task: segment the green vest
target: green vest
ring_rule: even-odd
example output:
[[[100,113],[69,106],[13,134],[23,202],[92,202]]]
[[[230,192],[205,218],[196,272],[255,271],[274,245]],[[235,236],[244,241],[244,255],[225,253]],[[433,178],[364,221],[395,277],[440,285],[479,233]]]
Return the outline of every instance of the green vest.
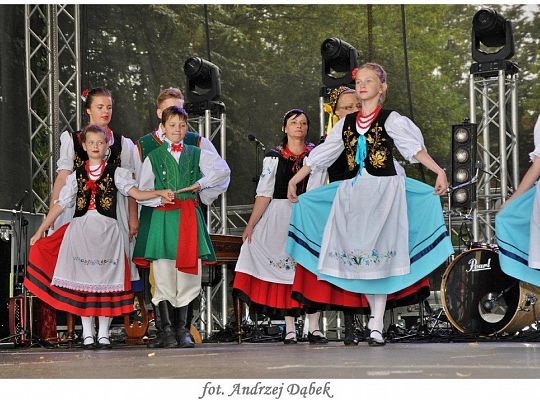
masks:
[[[136,240],[133,255],[134,258],[144,258],[146,243],[148,239],[148,230],[153,208],[151,207],[142,206],[140,211],[139,222],[139,229]],[[154,150],[162,146],[163,142],[158,136],[156,130],[143,136],[138,140],[137,145],[142,162]],[[184,139],[184,144],[200,147],[201,136],[195,132],[187,132],[187,133]]]
[[[199,164],[201,150],[197,147],[184,144],[178,164],[168,150],[168,144],[164,144],[150,153],[148,157],[151,162],[153,171],[155,177],[154,186],[156,190],[163,189],[177,190],[195,183],[201,176]],[[148,260],[165,259],[175,260],[177,256],[178,233],[181,216],[180,208],[166,211],[154,210],[149,221],[148,235],[144,254],[144,258]],[[196,211],[198,239],[198,257],[205,261],[215,261],[215,255],[211,241],[205,225],[203,215],[198,205]],[[189,199],[196,199],[196,193],[180,193],[175,195],[179,200]]]

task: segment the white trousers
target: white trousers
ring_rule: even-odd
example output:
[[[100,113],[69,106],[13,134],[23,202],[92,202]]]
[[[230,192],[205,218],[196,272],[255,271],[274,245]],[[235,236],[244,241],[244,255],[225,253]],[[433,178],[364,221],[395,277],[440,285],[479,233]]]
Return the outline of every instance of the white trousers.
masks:
[[[196,275],[185,273],[178,270],[175,265],[175,260],[160,259],[153,261],[153,272],[155,284],[152,302],[155,305],[164,300],[169,301],[174,308],[182,307],[187,305],[200,294],[201,287],[201,261],[199,258],[198,267],[198,274]]]

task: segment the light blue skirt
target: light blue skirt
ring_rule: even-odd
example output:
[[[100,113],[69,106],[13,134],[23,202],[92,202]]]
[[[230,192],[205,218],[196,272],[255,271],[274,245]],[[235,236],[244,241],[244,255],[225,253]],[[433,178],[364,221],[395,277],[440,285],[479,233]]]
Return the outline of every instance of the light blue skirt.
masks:
[[[540,286],[540,270],[528,267],[529,257],[530,233],[530,225],[532,216],[533,206],[537,190],[535,186],[512,201],[499,212],[496,217],[496,233],[497,243],[499,247],[499,260],[502,271],[508,275],[525,282],[536,286]]]
[[[341,182],[334,182],[299,196],[299,200],[293,208],[289,229],[287,245],[287,252],[299,264],[317,276],[318,280],[323,280],[343,289],[353,292],[369,294],[390,294],[406,288],[423,278],[445,262],[454,251],[445,225],[440,198],[433,193],[433,187],[410,178],[405,178],[405,182],[409,228],[409,251],[411,268],[408,274],[377,279],[347,279],[334,277],[320,273],[317,269],[318,260],[323,238],[324,231],[335,196]]]

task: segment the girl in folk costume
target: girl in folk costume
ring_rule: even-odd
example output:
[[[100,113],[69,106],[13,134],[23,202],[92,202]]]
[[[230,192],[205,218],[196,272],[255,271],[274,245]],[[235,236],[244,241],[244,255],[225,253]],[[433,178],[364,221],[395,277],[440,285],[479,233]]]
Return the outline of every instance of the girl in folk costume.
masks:
[[[420,162],[436,174],[435,193],[439,195],[446,193],[448,185],[445,173],[427,153],[420,130],[407,118],[394,111],[383,109],[382,104],[387,90],[386,73],[380,65],[369,63],[356,70],[354,75],[357,92],[361,100],[361,111],[350,114],[338,122],[325,142],[312,151],[306,160],[306,165],[289,181],[288,198],[297,204],[292,213],[287,248],[288,253],[300,264],[297,269],[305,269],[316,275],[318,280],[331,283],[343,291],[321,290],[326,296],[318,301],[330,304],[341,303],[348,297],[359,297],[354,293],[365,293],[372,315],[368,324],[370,345],[385,345],[382,330],[387,295],[406,288],[427,275],[444,262],[453,251],[444,222],[440,200],[434,196],[432,187],[397,174],[392,152],[395,146],[409,162]],[[326,168],[334,162],[344,149],[346,154],[347,168],[347,179],[334,182],[298,197],[295,185],[313,170]],[[315,292],[319,289],[314,286],[310,290]]]
[[[318,281],[319,290],[315,292],[309,289],[318,278],[304,268],[300,268],[293,285],[293,297],[305,304],[310,304],[320,309],[342,309],[344,314],[345,329],[344,340],[344,345],[356,345],[360,342],[355,332],[354,312],[363,312],[369,305],[364,295],[354,295],[346,294],[330,284],[323,281]],[[345,86],[341,86],[332,90],[329,97],[330,102],[325,105],[324,109],[329,115],[329,132],[337,122],[346,116],[361,109],[360,100],[355,90]],[[387,301],[387,307],[400,307],[415,304],[429,296],[430,292],[429,279],[425,277],[412,285],[395,293],[388,294]],[[330,183],[342,180],[347,178],[348,171],[346,153],[345,148],[334,163],[325,172]],[[325,298],[328,291],[341,294],[340,298],[334,296],[332,304],[320,304],[320,300]],[[405,176],[405,172],[402,166],[394,159],[394,165],[397,175]],[[315,169],[310,176],[310,184],[318,179],[311,178],[322,174]]]
[[[108,148],[105,157],[105,161],[128,170],[133,174],[139,169],[141,164],[135,145],[130,139],[113,132],[109,127],[112,116],[113,106],[112,93],[106,88],[94,88],[90,90],[86,89],[83,93],[84,108],[89,119],[89,124],[99,126],[106,131]],[[54,183],[50,205],[51,207],[58,198],[60,191],[64,185],[68,176],[78,167],[82,165],[88,158],[87,154],[82,145],[81,132],[71,133],[65,130],[60,136],[60,154],[57,164],[57,176]],[[138,213],[136,201],[128,196],[120,195],[117,200],[116,207],[117,218],[124,243],[124,247],[128,253],[130,260],[134,245],[134,241],[138,228]],[[52,227],[54,231],[72,219],[75,210],[72,206],[67,205]],[[136,266],[130,261],[130,266],[133,291],[141,291],[142,287]]]
[[[499,248],[499,260],[501,268],[505,273],[519,280],[540,287],[540,192],[538,188],[540,175],[540,116],[534,126],[534,151],[529,154],[531,165],[521,181],[517,189],[508,200],[502,209],[497,215],[495,224],[497,241]]]
[[[287,223],[291,214],[292,205],[287,199],[287,186],[290,179],[301,167],[305,158],[314,147],[314,144],[304,142],[309,128],[309,120],[303,110],[293,109],[284,114],[282,130],[285,134],[283,144],[270,150],[264,158],[262,174],[258,183],[254,208],[243,234],[243,243],[236,267],[233,291],[255,311],[274,316],[284,316],[286,327],[285,344],[297,343],[294,317],[300,315],[302,308],[301,304],[291,298],[291,291],[295,268],[295,262],[285,251],[288,229]],[[310,343],[326,343],[327,339],[323,336],[318,327],[319,312],[309,314],[310,331],[308,337]],[[307,178],[298,182],[297,189],[301,194],[306,190]]]
[[[201,260],[210,263],[215,262],[215,255],[197,199],[197,192],[204,203],[209,204],[220,194],[226,190],[229,180],[230,170],[226,163],[215,154],[183,142],[187,131],[187,114],[184,109],[174,106],[164,109],[160,127],[166,138],[160,147],[150,152],[144,161],[140,176],[140,188],[144,190],[157,188],[174,190],[176,194],[173,204],[165,206],[155,201],[143,201],[138,203],[155,208],[148,223],[148,236],[144,255],[145,259],[152,261],[155,286],[152,301],[159,309],[162,334],[163,339],[159,345],[163,347],[194,347],[186,326],[187,306],[199,294],[201,286]],[[172,316],[169,312],[169,304],[173,312]]]
[[[99,329],[97,347],[111,348],[108,329],[111,317],[133,311],[130,277],[130,271],[116,213],[117,190],[125,196],[130,195],[139,200],[162,198],[165,203],[170,203],[174,195],[169,189],[143,192],[138,189],[130,171],[105,162],[104,158],[108,148],[106,131],[98,125],[88,125],[79,136],[89,159],[67,177],[58,199],[50,210],[47,216],[30,241],[31,247],[28,270],[25,285],[30,291],[52,307],[81,316],[83,329],[83,348],[95,348],[93,321],[93,316],[99,316]],[[66,206],[75,204],[75,215],[70,223],[64,225],[47,238],[40,239]]]

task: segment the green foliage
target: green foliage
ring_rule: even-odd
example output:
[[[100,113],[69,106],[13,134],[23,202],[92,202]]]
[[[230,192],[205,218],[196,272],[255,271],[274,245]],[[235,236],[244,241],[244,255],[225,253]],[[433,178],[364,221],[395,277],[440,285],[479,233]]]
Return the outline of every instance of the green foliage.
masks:
[[[251,203],[254,187],[251,179],[255,174],[255,149],[245,136],[253,134],[270,147],[281,141],[281,119],[286,110],[297,107],[304,109],[311,119],[309,139],[317,143],[319,135],[319,95],[321,83],[320,45],[327,37],[337,37],[358,48],[361,63],[366,61],[368,38],[366,5],[207,5],[210,31],[210,58],[222,71],[222,99],[227,109],[228,160],[233,172],[229,196],[230,204]],[[154,101],[160,89],[170,86],[186,87],[182,64],[189,56],[199,56],[207,59],[204,5],[100,5],[84,6],[83,18],[84,68],[83,86],[105,86],[113,90],[116,99],[112,128],[136,139],[157,125]],[[471,19],[479,7],[463,4],[446,5],[406,5],[405,9],[412,104],[411,108],[406,82],[403,44],[401,7],[397,5],[373,5],[373,60],[386,67],[389,79],[387,106],[411,117],[422,130],[429,151],[440,164],[448,168],[451,126],[468,117],[468,73],[471,62],[470,47]],[[515,60],[522,70],[519,92],[520,127],[522,155],[532,148],[532,128],[536,119],[540,98],[537,85],[540,20],[537,15],[528,16],[521,5],[504,6],[504,15],[513,21],[516,46]],[[418,176],[417,169],[410,169],[410,175]],[[433,177],[427,173],[430,183]]]

